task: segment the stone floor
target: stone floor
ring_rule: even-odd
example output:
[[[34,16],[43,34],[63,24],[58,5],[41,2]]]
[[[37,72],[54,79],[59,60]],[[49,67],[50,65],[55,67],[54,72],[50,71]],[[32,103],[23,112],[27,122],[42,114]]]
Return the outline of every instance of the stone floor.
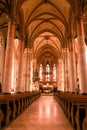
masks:
[[[53,96],[42,96],[37,100],[24,112],[10,124],[3,130],[73,130],[73,129],[68,121],[59,105],[56,101]]]

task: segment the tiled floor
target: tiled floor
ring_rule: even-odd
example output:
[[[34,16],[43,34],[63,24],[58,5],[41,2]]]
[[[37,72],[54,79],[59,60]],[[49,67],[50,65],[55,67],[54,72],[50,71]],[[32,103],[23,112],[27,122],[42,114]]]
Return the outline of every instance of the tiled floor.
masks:
[[[62,110],[56,101],[53,96],[42,96],[36,101],[24,112],[16,119],[6,128],[4,129],[7,130],[73,130],[73,129],[65,116]]]

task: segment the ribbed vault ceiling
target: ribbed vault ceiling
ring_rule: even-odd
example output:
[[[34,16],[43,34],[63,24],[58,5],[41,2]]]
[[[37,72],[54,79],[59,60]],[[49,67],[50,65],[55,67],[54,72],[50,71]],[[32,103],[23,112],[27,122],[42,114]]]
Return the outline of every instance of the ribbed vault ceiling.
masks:
[[[33,48],[34,52],[34,57],[38,59],[38,62],[41,57],[53,56],[57,60],[61,55],[61,49],[66,46],[67,40],[67,36],[68,38],[71,34],[71,28],[75,28],[74,24],[74,17],[75,13],[77,15],[84,14],[84,21],[85,31],[87,28],[87,0],[1,0],[0,3],[0,28],[6,39],[7,32],[7,28],[8,18],[10,17],[14,20],[15,20],[17,25],[16,30],[16,36],[18,37],[23,36],[25,39],[25,47]],[[73,35],[76,35],[76,30],[74,32],[75,34]],[[73,27],[71,27],[71,24],[73,24]]]

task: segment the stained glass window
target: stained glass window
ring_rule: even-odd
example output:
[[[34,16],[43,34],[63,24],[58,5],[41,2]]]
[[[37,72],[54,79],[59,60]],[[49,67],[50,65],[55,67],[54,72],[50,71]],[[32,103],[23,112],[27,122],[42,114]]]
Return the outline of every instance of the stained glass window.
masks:
[[[43,70],[43,66],[44,65],[40,64],[40,81],[42,81],[42,76]]]
[[[46,81],[50,81],[50,67],[48,63],[46,66]]]
[[[56,65],[54,63],[53,68],[53,81],[56,81]]]

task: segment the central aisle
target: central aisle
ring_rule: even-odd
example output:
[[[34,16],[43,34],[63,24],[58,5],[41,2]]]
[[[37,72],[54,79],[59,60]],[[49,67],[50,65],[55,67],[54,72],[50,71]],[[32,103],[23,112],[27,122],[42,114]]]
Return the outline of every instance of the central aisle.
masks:
[[[59,105],[56,101],[53,96],[41,96],[39,99],[32,104],[31,105],[28,109],[24,112],[15,120],[6,128],[4,129],[7,130],[73,130],[73,129],[68,121]]]

